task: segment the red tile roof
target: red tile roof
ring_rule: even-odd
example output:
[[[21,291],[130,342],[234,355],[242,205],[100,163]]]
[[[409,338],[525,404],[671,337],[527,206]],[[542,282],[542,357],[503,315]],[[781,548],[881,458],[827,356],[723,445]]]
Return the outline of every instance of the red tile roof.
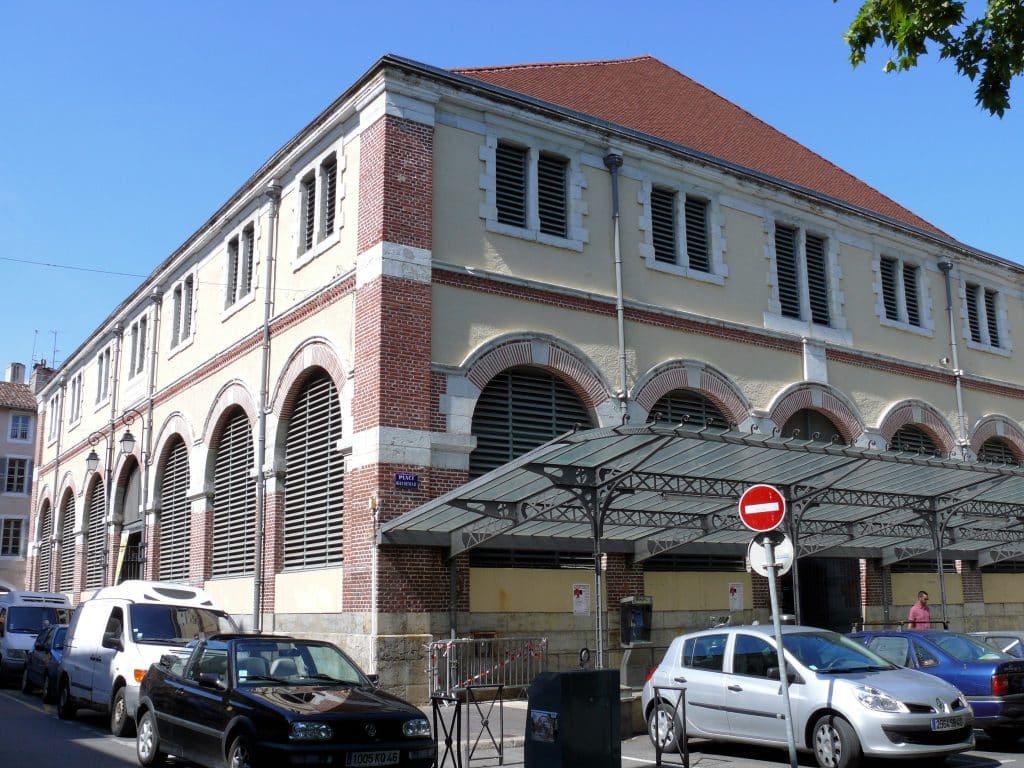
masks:
[[[35,412],[37,409],[37,403],[29,385],[0,381],[0,408],[14,409]]]
[[[665,140],[809,189],[947,238],[941,230],[830,162],[754,116],[655,58],[645,56],[631,59],[589,62],[541,64],[451,70],[458,74],[504,88]]]

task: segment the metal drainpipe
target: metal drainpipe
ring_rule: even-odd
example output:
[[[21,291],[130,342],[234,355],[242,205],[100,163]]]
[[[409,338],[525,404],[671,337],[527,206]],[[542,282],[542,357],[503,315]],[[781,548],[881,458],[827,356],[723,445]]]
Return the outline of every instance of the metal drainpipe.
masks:
[[[51,592],[55,591],[54,582],[54,549],[58,538],[59,487],[61,443],[61,427],[66,394],[66,376],[62,374],[59,380],[60,388],[60,396],[58,401],[56,433],[54,478],[53,495],[54,501],[51,512],[53,523],[51,527],[51,540],[45,544],[50,548],[48,583],[44,585],[40,585],[41,591]]]
[[[613,238],[616,292],[616,307],[618,342],[619,372],[619,392],[620,410],[624,422],[628,412],[628,392],[626,382],[626,357],[624,333],[624,310],[622,280],[622,264],[620,240],[620,223],[618,173],[623,164],[623,155],[609,151],[603,159],[611,177],[613,212]]]
[[[142,578],[148,578],[147,570],[148,560],[148,514],[150,470],[152,451],[152,441],[154,418],[154,401],[156,386],[156,376],[159,357],[158,341],[160,337],[162,310],[161,286],[154,286],[151,292],[151,299],[154,305],[153,342],[151,346],[146,415],[144,421],[144,438],[142,442],[143,459],[141,497],[142,531],[141,558]]]
[[[269,183],[264,193],[270,205],[268,216],[269,232],[265,273],[265,302],[261,359],[260,389],[258,411],[256,510],[256,534],[255,538],[253,596],[253,630],[262,631],[263,565],[265,512],[264,508],[266,479],[264,468],[266,457],[267,410],[270,348],[270,325],[273,303],[273,280],[279,205],[281,194],[281,184],[275,179]]]
[[[963,373],[959,365],[952,297],[951,280],[951,271],[953,267],[953,263],[947,259],[938,263],[938,267],[943,272],[947,304],[946,308],[947,312],[952,366],[955,383],[955,387],[959,429],[959,437],[962,452],[968,443],[968,435],[966,419],[963,402],[962,384],[961,380]]]

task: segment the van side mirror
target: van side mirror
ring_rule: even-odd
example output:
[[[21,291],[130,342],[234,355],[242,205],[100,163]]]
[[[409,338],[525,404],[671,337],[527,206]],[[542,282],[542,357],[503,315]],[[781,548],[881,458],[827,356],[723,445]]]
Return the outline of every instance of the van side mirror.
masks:
[[[110,632],[103,635],[102,645],[104,648],[113,649],[119,651],[123,651],[124,647],[120,637],[117,633]]]

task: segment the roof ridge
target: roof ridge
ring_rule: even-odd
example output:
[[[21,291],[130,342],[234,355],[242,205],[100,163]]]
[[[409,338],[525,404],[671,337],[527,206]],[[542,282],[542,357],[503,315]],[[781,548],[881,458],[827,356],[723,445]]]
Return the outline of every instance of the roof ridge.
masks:
[[[560,62],[540,62],[520,64],[453,68],[449,70],[458,73],[510,71],[550,68],[597,66],[630,63],[649,60],[668,66],[655,57],[647,54],[637,56],[615,59]]]

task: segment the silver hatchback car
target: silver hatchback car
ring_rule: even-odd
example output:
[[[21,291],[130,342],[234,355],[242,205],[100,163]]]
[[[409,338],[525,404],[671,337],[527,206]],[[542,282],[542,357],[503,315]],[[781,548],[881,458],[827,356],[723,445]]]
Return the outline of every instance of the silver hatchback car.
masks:
[[[957,688],[933,676],[893,665],[864,647],[832,631],[789,625],[782,627],[795,739],[798,750],[813,752],[821,768],[849,768],[859,764],[862,755],[899,758],[942,756],[974,748],[972,711]],[[679,749],[679,718],[684,716],[686,736],[787,748],[782,690],[773,627],[756,625],[712,629],[675,637],[660,664],[650,673],[644,687],[642,701],[652,742],[669,752]],[[685,689],[683,703],[677,707],[680,688]]]

